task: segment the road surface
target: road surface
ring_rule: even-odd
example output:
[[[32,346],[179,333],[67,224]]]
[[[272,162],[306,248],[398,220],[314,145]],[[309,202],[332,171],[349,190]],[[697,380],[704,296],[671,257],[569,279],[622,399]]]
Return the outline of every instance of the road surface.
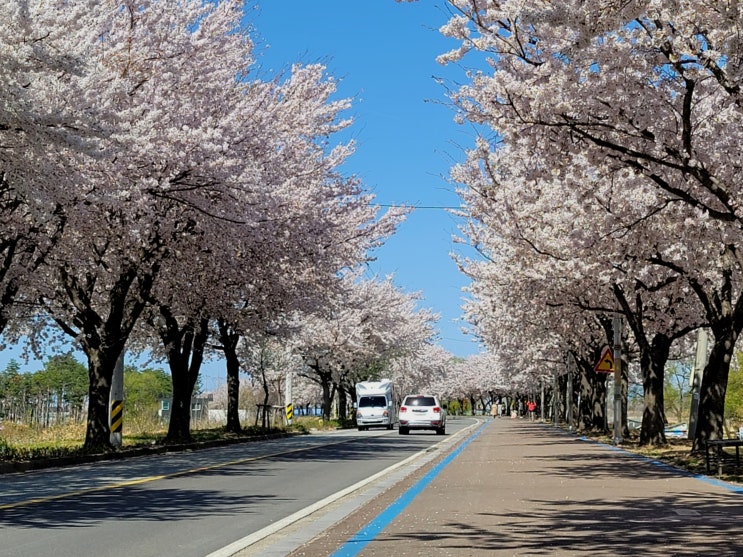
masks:
[[[90,556],[101,557],[127,555],[196,557],[230,555],[276,524],[357,490],[371,478],[392,467],[398,475],[424,461],[427,455],[436,454],[440,442],[451,443],[459,430],[475,423],[471,419],[450,420],[445,437],[429,432],[401,437],[396,430],[336,431],[187,452],[175,453],[0,476],[0,557]]]

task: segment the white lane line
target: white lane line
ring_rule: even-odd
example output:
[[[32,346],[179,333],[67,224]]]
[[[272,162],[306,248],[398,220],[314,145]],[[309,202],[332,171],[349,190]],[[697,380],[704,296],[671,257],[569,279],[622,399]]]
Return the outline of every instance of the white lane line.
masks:
[[[322,500],[300,510],[293,514],[205,556],[206,557],[230,557],[302,519],[318,511],[340,499],[388,475],[392,472],[412,462],[422,456],[428,454],[433,458],[437,453],[431,449],[447,444],[453,443],[456,438],[477,426],[481,422],[475,422],[446,439],[403,460],[367,478],[329,496]]]

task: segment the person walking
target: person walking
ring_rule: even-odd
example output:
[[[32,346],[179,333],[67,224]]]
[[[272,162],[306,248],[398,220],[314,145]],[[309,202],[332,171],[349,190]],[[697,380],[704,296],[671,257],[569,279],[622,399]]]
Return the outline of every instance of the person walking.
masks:
[[[527,403],[527,410],[529,415],[529,419],[534,422],[535,416],[535,412],[537,405],[533,400],[529,400]]]

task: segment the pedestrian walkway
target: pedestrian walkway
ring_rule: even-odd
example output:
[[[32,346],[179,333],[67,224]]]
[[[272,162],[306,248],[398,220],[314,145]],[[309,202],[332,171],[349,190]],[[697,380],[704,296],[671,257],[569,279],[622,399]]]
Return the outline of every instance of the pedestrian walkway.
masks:
[[[447,456],[442,456],[337,523],[310,542],[291,553],[291,557],[410,556],[551,556],[743,556],[743,489],[707,477],[696,476],[609,446],[589,441],[549,425],[522,419],[491,419],[461,443]]]

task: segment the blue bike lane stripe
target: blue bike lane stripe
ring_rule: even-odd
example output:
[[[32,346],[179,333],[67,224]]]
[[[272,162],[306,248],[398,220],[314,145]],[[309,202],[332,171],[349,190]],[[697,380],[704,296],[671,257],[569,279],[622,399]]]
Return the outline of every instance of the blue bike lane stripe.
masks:
[[[456,449],[435,466],[414,485],[363,528],[330,556],[333,557],[353,557],[357,555],[412,502],[415,497],[424,490],[439,473],[450,463],[476,438],[480,435],[487,423],[486,421],[467,439]]]
[[[738,485],[729,483],[715,478],[700,474],[697,474],[664,462],[611,445],[606,444],[586,437],[579,437],[581,441],[592,443],[607,449],[621,453],[634,459],[648,463],[657,467],[672,471],[681,476],[692,478],[697,480],[726,490],[738,494],[743,494],[743,489]]]

